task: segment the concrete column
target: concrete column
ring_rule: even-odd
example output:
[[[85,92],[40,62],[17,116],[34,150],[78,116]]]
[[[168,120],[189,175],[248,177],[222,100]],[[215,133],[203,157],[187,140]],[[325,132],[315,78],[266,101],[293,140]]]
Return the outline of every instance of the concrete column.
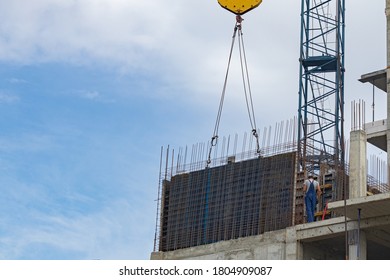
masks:
[[[390,41],[390,0],[386,0],[386,8],[385,12],[387,21],[387,40],[386,38],[387,44],[387,121],[387,131],[386,135],[387,141],[387,154],[388,184],[390,184],[390,100],[389,96],[390,90]]]
[[[364,231],[360,231],[358,234],[358,230],[353,230],[355,231],[349,231],[349,260],[366,260],[367,258],[367,241],[366,236]]]
[[[162,260],[164,259],[163,256],[164,255],[163,252],[152,252],[150,258],[150,260]]]
[[[303,259],[303,247],[301,243],[297,240],[296,228],[294,227],[290,227],[286,229],[286,260],[299,260]]]
[[[367,185],[366,162],[366,155],[367,137],[366,133],[362,130],[355,131],[351,131],[350,134],[349,172],[349,198],[354,198],[366,196],[367,192]]]
[[[367,169],[366,165],[367,143],[367,133],[363,130],[356,130],[350,132],[349,170],[349,198],[353,198],[362,197],[367,195]],[[367,259],[367,242],[366,235],[361,230],[353,230],[348,232],[348,255],[350,260],[363,260]]]

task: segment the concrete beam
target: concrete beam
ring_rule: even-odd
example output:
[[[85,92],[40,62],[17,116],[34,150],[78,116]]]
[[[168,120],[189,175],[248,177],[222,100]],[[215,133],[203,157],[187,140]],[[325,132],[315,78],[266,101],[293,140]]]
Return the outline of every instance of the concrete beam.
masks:
[[[387,80],[387,73],[386,69],[382,69],[384,70],[380,70],[362,75],[360,79],[358,80],[363,83],[364,83],[368,82],[372,84],[376,87],[380,89],[385,92],[387,91],[386,78]]]
[[[339,235],[345,232],[344,217],[339,217],[316,222],[304,224],[296,226],[296,231],[297,231],[296,235],[298,241],[312,241],[330,238],[334,236]],[[351,223],[351,221],[348,222]]]
[[[327,220],[296,226],[297,234],[297,241],[313,241],[331,238],[345,233],[345,217],[338,217]],[[385,216],[367,218],[360,221],[360,230],[383,227],[387,228],[390,224],[390,214]],[[347,219],[347,231],[354,230],[359,228],[358,222],[355,220]],[[306,226],[310,224],[310,227]]]
[[[382,216],[386,216],[390,215],[390,193],[383,193],[370,196],[355,198],[348,199],[346,202],[346,207],[347,217],[357,221],[358,218],[358,209],[361,209],[361,219],[371,217]],[[344,201],[329,202],[328,209],[340,215],[344,215]]]
[[[368,142],[373,145],[386,152],[387,152],[387,119],[377,121],[364,124],[364,128],[367,136],[367,142]]]

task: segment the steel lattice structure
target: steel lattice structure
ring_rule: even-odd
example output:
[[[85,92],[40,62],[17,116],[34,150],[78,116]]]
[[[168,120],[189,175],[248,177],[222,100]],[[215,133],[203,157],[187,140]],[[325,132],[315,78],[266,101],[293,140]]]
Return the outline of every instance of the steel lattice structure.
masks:
[[[325,165],[336,170],[342,170],[344,163],[344,137],[343,124],[344,86],[345,34],[345,0],[302,0],[301,13],[300,70],[299,99],[298,118],[299,124],[298,139],[299,169],[308,174],[318,174],[321,166]]]

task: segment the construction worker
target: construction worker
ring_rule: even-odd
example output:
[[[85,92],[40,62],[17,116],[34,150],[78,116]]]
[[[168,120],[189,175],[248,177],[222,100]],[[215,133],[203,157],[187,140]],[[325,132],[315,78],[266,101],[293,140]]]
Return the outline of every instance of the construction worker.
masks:
[[[305,199],[306,210],[307,222],[312,222],[314,221],[314,217],[315,209],[317,202],[317,195],[321,195],[321,190],[319,184],[314,178],[311,174],[306,181],[305,180],[303,188]]]

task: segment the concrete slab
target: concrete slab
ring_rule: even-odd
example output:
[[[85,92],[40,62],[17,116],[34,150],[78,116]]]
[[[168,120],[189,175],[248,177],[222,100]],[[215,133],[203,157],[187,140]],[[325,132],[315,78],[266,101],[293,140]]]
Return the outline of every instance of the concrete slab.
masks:
[[[295,226],[297,240],[302,241],[312,241],[332,238],[341,234],[345,233],[345,218],[343,217],[334,218],[300,225]]]
[[[387,82],[386,84],[387,78],[387,73],[386,69],[382,69],[384,70],[380,70],[362,75],[360,79],[358,80],[363,83],[364,83],[368,82],[372,84],[376,87],[380,89],[385,92],[387,92]]]
[[[381,120],[373,122],[367,123],[364,125],[365,131],[367,135],[367,142],[381,149],[386,152],[387,152],[387,140],[386,136],[387,126],[387,120],[383,119],[385,120]]]
[[[376,217],[385,216],[390,216],[390,193],[383,193],[364,197],[349,199],[346,202],[346,213],[347,217],[354,220],[358,219],[358,209],[361,209],[360,216],[361,219]],[[344,215],[344,201],[337,201],[335,202],[330,202],[328,205],[328,209],[340,215]]]

